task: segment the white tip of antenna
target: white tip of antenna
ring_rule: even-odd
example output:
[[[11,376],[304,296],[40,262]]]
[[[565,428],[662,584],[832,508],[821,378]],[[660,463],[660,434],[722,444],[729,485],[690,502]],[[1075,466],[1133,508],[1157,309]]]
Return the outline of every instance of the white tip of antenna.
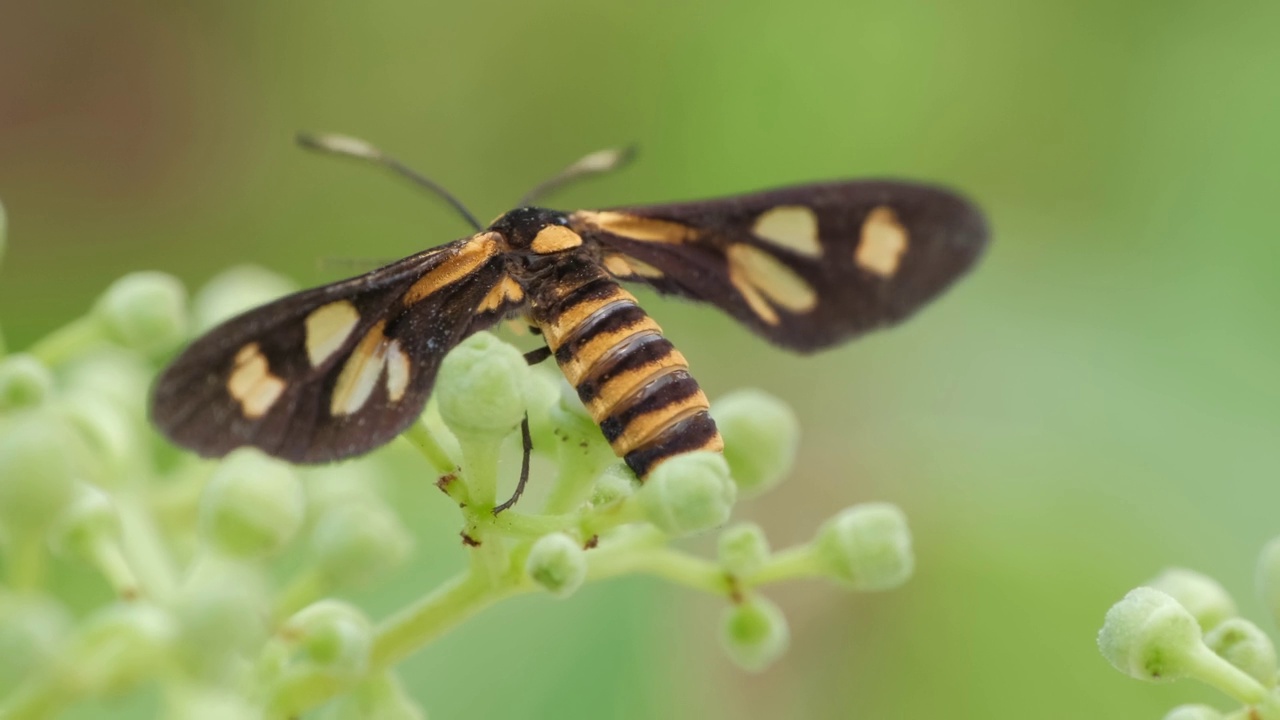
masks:
[[[369,143],[361,139],[345,135],[330,133],[320,133],[314,134],[300,133],[297,137],[299,143],[303,146],[334,153],[369,159],[378,159],[382,157],[381,151]]]
[[[619,149],[605,149],[587,155],[573,164],[571,170],[575,172],[605,172],[613,169],[627,161],[633,154],[633,148],[621,148]]]

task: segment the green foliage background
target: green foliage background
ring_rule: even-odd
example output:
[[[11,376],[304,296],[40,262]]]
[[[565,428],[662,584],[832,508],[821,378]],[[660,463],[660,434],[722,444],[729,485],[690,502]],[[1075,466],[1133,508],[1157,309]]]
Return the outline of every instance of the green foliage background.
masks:
[[[1261,543],[1280,531],[1274,510],[1280,497],[1280,257],[1275,196],[1280,155],[1280,5],[1272,2],[789,2],[428,2],[179,4],[120,2],[9,3],[0,10],[0,193],[12,233],[0,278],[0,312],[11,349],[80,314],[111,279],[138,267],[166,270],[198,283],[231,263],[258,262],[312,285],[349,272],[332,258],[392,259],[465,233],[463,223],[412,189],[363,168],[299,152],[290,141],[295,129],[343,131],[370,139],[441,181],[490,218],[536,181],[591,149],[638,141],[642,155],[630,171],[566,191],[555,204],[583,207],[712,196],[819,178],[878,175],[934,179],[962,188],[988,208],[996,234],[992,252],[975,275],[909,325],[811,359],[771,349],[713,311],[654,299],[651,308],[713,396],[744,385],[764,388],[793,402],[805,428],[798,473],[779,490],[740,508],[780,545],[805,539],[821,520],[854,501],[891,500],[911,517],[919,560],[916,578],[903,589],[874,597],[803,585],[772,593],[792,620],[793,650],[758,680],[732,668],[715,643],[716,601],[651,580],[631,579],[590,587],[566,602],[525,596],[485,613],[405,665],[405,683],[435,718],[504,716],[515,703],[557,717],[1157,717],[1178,700],[1219,699],[1192,686],[1146,687],[1119,675],[1095,651],[1094,635],[1109,604],[1168,563],[1212,572],[1235,592],[1247,614],[1262,617],[1251,595],[1252,562]],[[379,617],[462,565],[455,516],[443,496],[437,504],[404,509],[420,540],[412,567],[356,601]],[[80,716],[132,715],[130,699]],[[82,591],[102,594],[96,577]]]

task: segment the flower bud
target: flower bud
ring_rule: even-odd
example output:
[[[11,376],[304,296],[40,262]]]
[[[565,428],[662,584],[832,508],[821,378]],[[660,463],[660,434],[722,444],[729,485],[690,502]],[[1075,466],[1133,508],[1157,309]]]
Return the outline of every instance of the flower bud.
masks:
[[[762,671],[783,654],[789,645],[789,631],[785,617],[778,607],[763,597],[751,596],[741,603],[729,607],[723,616],[720,637],[722,645],[732,660],[745,670],[756,672]]]
[[[178,630],[175,646],[176,655],[188,672],[213,684],[229,678],[242,658],[252,656],[268,636],[266,621],[270,613],[270,599],[261,573],[246,564],[212,555],[204,559],[196,566],[188,581],[174,599],[172,607]]]
[[[92,562],[94,558],[94,546],[101,541],[118,539],[121,532],[120,519],[111,497],[100,489],[86,483],[78,483],[75,488],[75,497],[57,518],[50,530],[49,543],[56,552]]]
[[[412,543],[411,537],[396,515],[371,498],[344,505],[334,505],[326,509],[315,522],[310,542],[319,569],[332,584],[341,587],[349,587],[366,585],[398,566],[406,559]]]
[[[1271,640],[1262,630],[1252,623],[1242,618],[1229,618],[1218,624],[1204,636],[1204,642],[1210,649],[1233,665],[1243,670],[1267,687],[1274,687],[1277,675],[1277,656],[1275,648]]]
[[[1164,716],[1163,720],[1223,720],[1224,716],[1214,708],[1204,705],[1182,705],[1174,708]]]
[[[435,394],[442,419],[454,433],[460,436],[506,436],[523,420],[526,406],[525,389],[529,379],[529,368],[521,353],[514,347],[485,332],[480,332],[473,335],[449,353],[441,364]]]
[[[101,324],[107,337],[120,345],[149,354],[169,350],[185,337],[187,329],[186,310],[186,292],[180,281],[168,274],[157,272],[134,272],[114,282],[96,302],[93,313]]]
[[[130,603],[112,606],[98,612],[83,623],[71,655],[78,681],[89,694],[102,694],[126,689],[157,675],[168,665],[176,629],[172,618],[160,608],[144,603]]]
[[[572,595],[582,584],[585,579],[587,568],[585,552],[577,541],[563,533],[551,533],[540,538],[533,544],[525,563],[525,571],[536,583],[554,595],[563,598]]]
[[[1163,592],[1174,598],[1196,618],[1202,630],[1207,631],[1228,618],[1234,617],[1239,613],[1232,598],[1218,582],[1207,576],[1190,570],[1179,568],[1168,568],[1146,585]]]
[[[195,329],[195,333],[204,333],[226,320],[242,313],[293,292],[297,289],[296,285],[282,276],[255,265],[238,265],[223,271],[211,279],[196,293],[192,303]]]
[[[22,353],[0,358],[0,413],[34,407],[46,401],[53,392],[54,380],[52,372],[34,356]]]
[[[1118,670],[1135,678],[1157,682],[1168,681],[1183,677],[1194,671],[1198,654],[1207,650],[1202,643],[1201,630],[1194,616],[1170,595],[1150,587],[1140,587],[1131,591],[1107,612],[1104,624],[1098,636],[1099,649],[1106,659]]]
[[[124,409],[103,395],[95,392],[81,391],[70,393],[63,405],[64,413],[94,456],[102,463],[106,471],[102,474],[106,483],[125,477],[143,455],[137,425]]]
[[[279,632],[297,643],[299,658],[337,677],[354,679],[363,675],[367,668],[373,640],[373,630],[367,618],[355,606],[336,600],[322,600],[303,609],[287,620]]]
[[[593,487],[591,503],[596,507],[600,507],[623,500],[636,492],[637,487],[635,475],[624,463],[618,462],[609,465],[596,481]]]
[[[67,423],[54,415],[41,411],[28,411],[0,431],[0,522],[13,533],[39,533],[48,527],[61,512],[70,505],[75,496],[75,484],[79,476],[74,458],[73,446],[77,440]]]
[[[899,508],[889,503],[868,503],[848,508],[824,524],[819,530],[813,546],[816,557],[828,574],[858,590],[883,590],[897,587],[906,581],[912,573],[914,565],[910,533],[905,516]]]
[[[55,599],[34,594],[18,594],[0,593],[0,697],[9,697],[30,678],[54,666],[63,651],[72,621],[68,612]]]
[[[251,557],[265,555],[277,550],[294,537],[304,519],[305,499],[302,487],[292,467],[253,448],[241,448],[231,453],[218,465],[204,490],[199,503],[199,528],[205,540],[226,553],[238,557]]]
[[[737,577],[745,577],[757,571],[767,560],[770,554],[769,542],[762,529],[754,523],[739,523],[721,533],[718,544],[718,555],[720,563],[729,573]]]
[[[675,456],[661,463],[650,474],[636,496],[647,519],[665,533],[672,535],[686,535],[710,529],[723,524],[728,520],[736,497],[736,487],[730,478],[727,464],[721,454],[710,452],[694,452]]]
[[[799,442],[799,426],[797,418],[789,406],[775,397],[758,390],[742,390],[723,397],[716,401],[711,411],[724,441],[724,453],[733,479],[744,492],[751,493],[763,492],[779,483],[793,467]]]
[[[67,361],[64,374],[67,393],[77,397],[89,395],[105,399],[137,423],[144,423],[147,415],[147,398],[154,371],[134,353],[114,346],[102,346],[88,354],[74,357]]]

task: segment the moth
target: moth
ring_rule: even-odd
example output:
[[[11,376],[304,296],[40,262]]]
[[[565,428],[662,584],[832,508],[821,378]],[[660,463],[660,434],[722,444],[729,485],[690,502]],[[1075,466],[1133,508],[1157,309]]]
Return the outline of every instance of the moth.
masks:
[[[221,456],[244,445],[296,463],[324,463],[363,454],[389,442],[420,416],[446,353],[469,335],[508,318],[520,317],[540,334],[546,346],[527,355],[532,363],[552,356],[615,452],[643,480],[658,464],[680,453],[723,449],[707,400],[682,356],[622,282],[718,307],[772,344],[808,354],[909,317],[969,270],[985,250],[988,234],[983,215],[972,203],[950,190],[924,184],[886,180],[852,180],[803,185],[713,200],[566,212],[534,206],[533,197],[576,178],[614,168],[624,157],[614,150],[591,154],[541,186],[485,228],[444,189],[363,141],[330,134],[303,139],[311,147],[379,162],[438,193],[472,223],[476,232],[351,279],[292,294],[228,320],[191,344],[162,373],[152,392],[151,418],[166,437],[204,456]],[[525,425],[526,456],[520,488],[527,477],[528,429]]]

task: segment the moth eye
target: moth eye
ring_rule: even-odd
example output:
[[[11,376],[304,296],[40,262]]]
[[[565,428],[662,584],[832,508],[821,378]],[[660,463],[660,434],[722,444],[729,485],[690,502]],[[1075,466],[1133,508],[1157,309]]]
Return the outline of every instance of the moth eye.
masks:
[[[909,246],[909,233],[900,221],[893,209],[887,206],[879,206],[872,209],[867,215],[862,225],[860,237],[854,258],[857,265],[868,272],[887,278],[895,274],[902,258]]]
[[[813,211],[807,207],[799,205],[775,207],[760,214],[755,221],[752,231],[757,237],[776,246],[808,257],[817,258],[822,256],[823,252],[819,239],[819,226],[817,217]]]
[[[284,380],[270,372],[268,361],[257,342],[246,344],[235,356],[235,365],[227,381],[227,391],[240,405],[245,416],[256,419],[265,415],[283,392],[286,386]]]

